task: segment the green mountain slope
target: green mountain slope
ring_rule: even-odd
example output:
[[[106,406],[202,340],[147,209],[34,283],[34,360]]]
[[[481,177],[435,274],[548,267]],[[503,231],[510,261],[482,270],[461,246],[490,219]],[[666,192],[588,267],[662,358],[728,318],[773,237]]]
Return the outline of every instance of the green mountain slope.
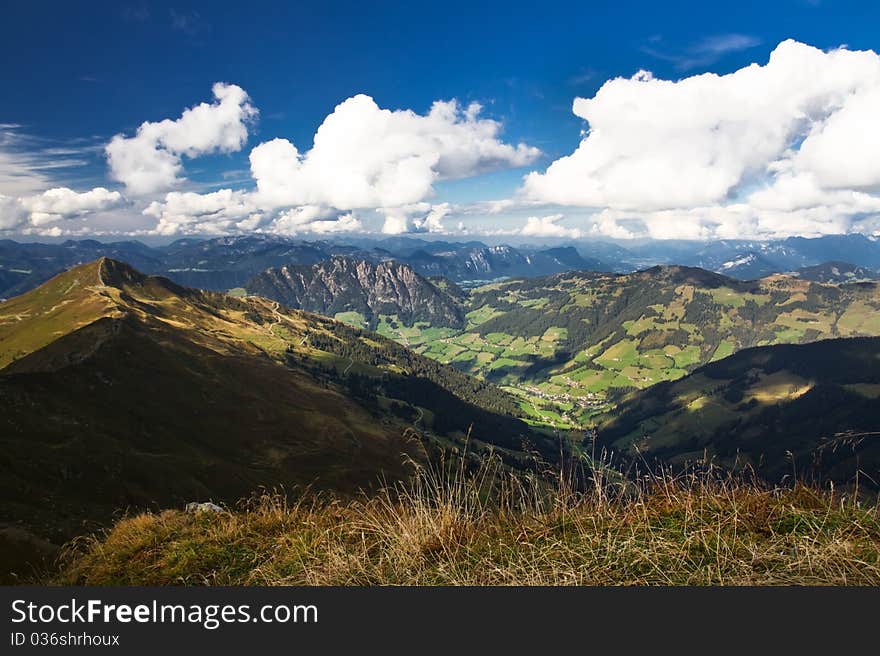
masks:
[[[874,283],[833,286],[777,275],[747,283],[691,267],[657,267],[633,274],[565,273],[543,278],[504,281],[472,290],[466,307],[468,324],[465,330],[424,333],[414,330],[389,331],[380,323],[379,330],[433,358],[505,386],[520,396],[523,407],[537,421],[559,425],[589,425],[592,416],[605,411],[629,391],[680,378],[697,367],[752,346],[811,342],[825,338],[880,335],[880,286]]]
[[[517,464],[524,438],[539,448],[542,440],[511,415],[518,410],[512,398],[491,385],[413,353],[391,341],[315,315],[285,309],[266,299],[233,297],[183,288],[165,279],[144,276],[121,263],[104,259],[59,275],[41,287],[0,306],[0,518],[57,541],[108,520],[119,508],[177,504],[198,499],[235,500],[262,486],[312,485],[344,492],[375,484],[381,474],[392,480],[404,475],[403,456],[424,460],[434,448],[461,445],[470,429],[474,450],[491,441],[511,464]]]
[[[599,444],[648,462],[658,459],[668,463],[679,464],[707,456],[726,466],[751,464],[762,476],[776,481],[787,475],[814,476],[839,483],[853,483],[856,471],[860,471],[863,486],[880,488],[880,338],[852,338],[821,341],[803,345],[780,345],[752,348],[702,367],[681,380],[662,383],[627,397],[615,412],[603,418],[598,430]]]

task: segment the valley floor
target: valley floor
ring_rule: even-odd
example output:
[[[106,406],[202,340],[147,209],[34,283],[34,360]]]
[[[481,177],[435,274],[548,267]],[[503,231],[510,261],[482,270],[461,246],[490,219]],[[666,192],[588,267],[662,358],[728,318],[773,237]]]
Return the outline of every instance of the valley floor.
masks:
[[[556,493],[537,492],[518,481],[481,476],[476,479],[428,472],[409,485],[361,502],[314,499],[291,505],[274,496],[251,500],[232,512],[187,513],[174,510],[123,519],[103,537],[84,539],[70,547],[66,566],[53,583],[97,585],[177,585],[182,584],[285,585],[880,585],[880,507],[803,486],[783,489],[701,476],[656,480],[621,495],[608,483],[589,495],[574,495],[563,486]]]

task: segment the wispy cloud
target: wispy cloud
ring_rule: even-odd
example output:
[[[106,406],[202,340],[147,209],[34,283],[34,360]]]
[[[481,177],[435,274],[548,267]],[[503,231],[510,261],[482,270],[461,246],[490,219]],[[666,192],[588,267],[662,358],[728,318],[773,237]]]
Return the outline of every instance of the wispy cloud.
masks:
[[[91,161],[101,150],[100,145],[90,143],[74,144],[65,143],[61,144],[28,134],[22,130],[22,126],[17,124],[0,124],[0,195],[19,196],[41,192],[47,188],[59,184],[58,175],[72,172],[77,168],[89,165]]]
[[[761,44],[761,40],[755,36],[735,33],[708,36],[682,49],[664,49],[662,38],[655,36],[649,39],[649,44],[642,47],[642,51],[658,59],[672,63],[678,70],[687,71],[713,64],[727,54],[751,49]]]

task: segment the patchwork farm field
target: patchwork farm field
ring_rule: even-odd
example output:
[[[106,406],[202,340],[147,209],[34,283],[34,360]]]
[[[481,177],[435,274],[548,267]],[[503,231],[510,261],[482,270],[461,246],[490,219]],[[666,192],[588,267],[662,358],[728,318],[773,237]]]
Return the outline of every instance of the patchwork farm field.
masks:
[[[465,302],[467,324],[463,330],[433,328],[424,322],[405,327],[395,316],[382,316],[377,331],[433,359],[494,382],[514,394],[532,422],[558,428],[585,428],[632,392],[684,377],[696,368],[754,346],[807,343],[829,338],[880,335],[880,293],[876,284],[827,285],[778,275],[746,283],[702,270],[683,267],[660,267],[632,274],[567,273],[541,278],[497,282],[471,290]],[[363,319],[348,313],[336,317],[359,327]]]

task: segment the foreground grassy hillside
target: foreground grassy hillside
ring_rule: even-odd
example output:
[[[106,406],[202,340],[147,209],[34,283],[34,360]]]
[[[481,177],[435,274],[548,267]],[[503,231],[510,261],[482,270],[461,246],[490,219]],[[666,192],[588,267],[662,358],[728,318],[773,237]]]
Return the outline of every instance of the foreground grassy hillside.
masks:
[[[590,493],[575,496],[562,485],[558,491],[540,491],[513,480],[494,484],[498,494],[487,494],[490,477],[484,473],[474,479],[423,474],[412,483],[362,501],[305,500],[290,506],[274,496],[256,499],[231,512],[186,513],[176,510],[124,518],[106,535],[80,541],[69,548],[62,573],[52,579],[61,584],[122,585],[232,584],[237,585],[567,585],[654,585],[880,585],[880,508],[801,486],[779,490],[710,476],[653,479],[624,494],[607,484]]]

